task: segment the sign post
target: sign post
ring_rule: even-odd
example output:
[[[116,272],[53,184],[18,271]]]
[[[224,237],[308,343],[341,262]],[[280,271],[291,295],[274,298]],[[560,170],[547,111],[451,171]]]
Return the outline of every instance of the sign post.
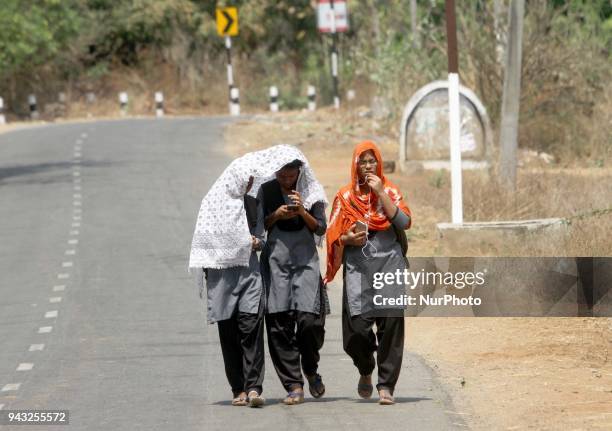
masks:
[[[319,0],[317,12],[318,27],[320,32],[325,33],[331,33],[332,37],[331,58],[331,64],[333,91],[334,106],[337,110],[340,106],[338,72],[338,53],[337,49],[338,41],[338,32],[346,32],[348,29],[348,18],[346,0]]]
[[[236,91],[232,99],[232,90],[234,86],[233,70],[231,58],[231,49],[232,45],[231,38],[233,36],[237,36],[239,32],[238,21],[238,10],[234,7],[216,8],[216,14],[217,30],[219,35],[225,38],[225,44],[227,60],[227,75],[230,103],[230,113],[236,113],[236,107],[231,106],[236,104],[238,99],[237,93]]]
[[[461,149],[460,95],[459,90],[458,57],[456,26],[455,4],[454,0],[446,0],[446,22],[448,54],[449,109],[449,131],[451,170],[452,214],[452,224],[463,224],[462,191],[462,172]]]

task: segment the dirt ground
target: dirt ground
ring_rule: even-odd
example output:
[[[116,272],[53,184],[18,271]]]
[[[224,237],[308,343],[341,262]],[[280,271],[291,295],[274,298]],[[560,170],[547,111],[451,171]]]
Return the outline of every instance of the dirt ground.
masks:
[[[423,356],[448,389],[457,411],[471,428],[479,430],[520,430],[524,429],[569,430],[612,429],[612,318],[439,318],[419,317],[407,319],[407,347]],[[495,185],[487,173],[467,173],[464,178],[465,220],[489,220],[564,217],[572,224],[562,244],[522,244],[518,247],[500,250],[473,250],[467,245],[461,252],[496,255],[529,255],[612,256],[612,216],[608,209],[612,203],[612,172],[611,168],[583,166],[558,167],[529,152],[522,152],[517,194],[509,197]],[[233,124],[227,128],[225,137],[229,152],[236,156],[272,145],[283,143],[295,145],[304,152],[331,200],[339,187],[348,181],[350,159],[354,145],[364,139],[373,139],[379,144],[385,160],[397,160],[397,131],[387,129],[362,111],[340,112],[321,110],[314,113],[307,112],[257,116]],[[397,172],[388,177],[399,185],[413,212],[414,227],[409,231],[410,256],[433,256],[441,250],[435,223],[451,220],[449,176],[443,172],[424,172],[408,176]]]

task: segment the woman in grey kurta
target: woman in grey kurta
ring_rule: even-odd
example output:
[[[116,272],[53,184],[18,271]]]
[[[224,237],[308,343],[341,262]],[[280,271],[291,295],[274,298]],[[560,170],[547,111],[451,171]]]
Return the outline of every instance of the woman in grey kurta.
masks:
[[[411,223],[411,214],[397,187],[384,177],[380,152],[374,143],[366,141],[356,147],[353,156],[351,170],[351,183],[338,192],[332,209],[327,237],[328,261],[326,283],[332,280],[339,267],[343,264],[343,345],[359,372],[358,393],[362,398],[369,398],[373,391],[371,374],[378,362],[378,380],[379,404],[394,404],[393,394],[400,372],[403,354],[404,332],[403,307],[391,307],[381,302],[379,298],[395,298],[403,293],[403,285],[389,283],[380,289],[374,287],[375,274],[403,272],[408,266],[399,240]],[[375,324],[377,329],[376,333],[372,330]],[[377,352],[375,360],[373,352]]]
[[[324,340],[325,301],[315,237],[324,235],[326,227],[324,201],[315,202],[308,211],[303,205],[302,199],[296,188],[296,182],[303,162],[297,161],[285,166],[277,172],[276,178],[262,185],[258,197],[263,206],[263,218],[268,232],[267,241],[261,256],[262,272],[267,296],[266,323],[270,353],[277,373],[288,395],[284,402],[289,405],[301,403],[304,399],[302,369],[309,383],[310,393],[316,398],[321,397],[326,389],[318,372],[319,352]]]
[[[264,244],[264,226],[257,214],[261,207],[252,196],[245,195],[244,202],[250,232],[252,236],[252,250],[247,267],[232,267],[220,269],[210,268],[205,270],[208,319],[210,323],[217,323],[226,375],[231,387],[234,398],[231,403],[236,406],[247,405],[254,407],[262,405],[265,400],[261,397],[264,374],[264,362],[263,319],[265,306],[264,293],[257,254]],[[247,188],[247,194],[252,184],[252,179]]]

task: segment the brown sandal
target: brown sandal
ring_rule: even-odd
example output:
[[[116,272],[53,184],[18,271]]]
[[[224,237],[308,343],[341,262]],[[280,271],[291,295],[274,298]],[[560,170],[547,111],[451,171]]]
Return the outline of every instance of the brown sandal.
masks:
[[[244,406],[248,405],[248,401],[246,393],[242,392],[236,396],[235,397],[231,402],[232,406]]]
[[[371,379],[371,375],[365,376],[361,375],[359,381],[358,380],[357,391],[359,396],[364,399],[368,399],[371,398],[373,391],[373,385],[370,383],[366,383],[368,378]]]
[[[300,404],[304,402],[304,393],[302,389],[302,391],[298,391],[294,389],[295,390],[289,391],[287,396],[283,401],[284,404],[289,405],[295,405]]]
[[[256,391],[254,390],[249,392],[248,397],[248,406],[254,408],[263,406],[265,403],[265,399]]]

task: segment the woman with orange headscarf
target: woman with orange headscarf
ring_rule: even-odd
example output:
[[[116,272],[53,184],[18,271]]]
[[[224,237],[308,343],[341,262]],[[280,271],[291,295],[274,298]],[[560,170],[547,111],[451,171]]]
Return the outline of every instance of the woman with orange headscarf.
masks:
[[[326,237],[327,243],[327,270],[325,282],[329,283],[334,277],[339,268],[343,264],[343,340],[344,350],[352,359],[360,374],[357,390],[361,398],[370,398],[373,392],[372,373],[376,365],[373,353],[377,351],[379,403],[385,405],[394,404],[393,394],[401,368],[404,340],[404,330],[403,307],[389,306],[383,299],[397,296],[403,292],[403,285],[394,277],[392,283],[382,283],[381,274],[401,274],[408,268],[400,240],[411,224],[411,213],[397,187],[384,177],[382,157],[378,148],[372,141],[364,141],[355,147],[351,165],[351,183],[341,188],[335,196]],[[376,335],[373,330],[375,324],[377,329]]]

